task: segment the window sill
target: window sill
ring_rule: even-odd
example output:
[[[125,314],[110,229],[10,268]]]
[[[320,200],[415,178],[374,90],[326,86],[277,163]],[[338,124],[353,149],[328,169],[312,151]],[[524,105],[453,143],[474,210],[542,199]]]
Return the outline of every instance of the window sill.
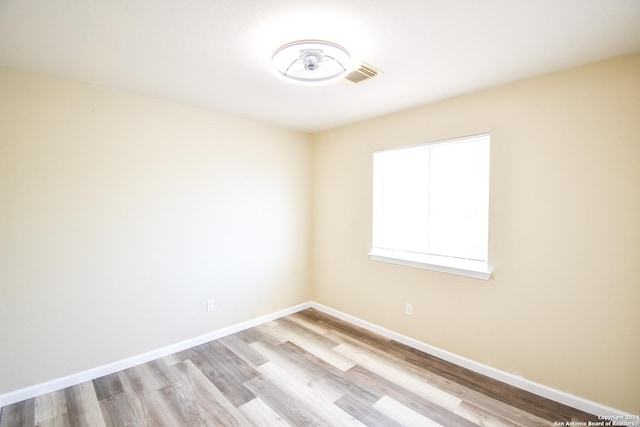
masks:
[[[479,261],[453,259],[449,258],[418,254],[400,251],[376,249],[368,253],[370,260],[396,264],[452,274],[484,280],[488,280],[491,276],[491,272],[488,268],[487,263]]]

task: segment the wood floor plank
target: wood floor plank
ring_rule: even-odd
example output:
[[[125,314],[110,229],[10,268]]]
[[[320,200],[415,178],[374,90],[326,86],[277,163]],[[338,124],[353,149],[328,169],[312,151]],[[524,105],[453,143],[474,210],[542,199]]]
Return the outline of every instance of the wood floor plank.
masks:
[[[251,366],[254,367],[261,365],[269,361],[268,359],[251,347],[251,345],[244,340],[238,335],[234,334],[220,339],[220,342]]]
[[[515,423],[513,419],[508,421],[499,417],[494,414],[468,403],[463,401],[460,406],[456,410],[456,414],[457,414],[471,421],[480,426],[493,427],[512,427],[516,426],[518,427],[549,426],[549,422],[544,422],[540,424],[536,423],[531,423],[523,424]]]
[[[238,408],[243,414],[250,424],[255,427],[293,427],[288,423],[276,412],[259,398],[256,398],[244,404]]]
[[[398,423],[404,426],[427,427],[442,427],[440,424],[421,414],[403,405],[397,401],[389,397],[385,396],[373,405],[376,410],[384,414]]]
[[[285,343],[280,345],[285,349],[282,353],[287,358],[288,362],[287,367],[293,365],[298,366],[308,372],[320,378],[320,380],[341,394],[349,394],[354,396],[361,400],[371,404],[380,398],[383,394],[377,394],[370,389],[353,383],[346,378],[344,373],[312,354],[292,343]]]
[[[150,369],[143,369],[142,365],[122,371],[118,372],[127,400],[129,403],[141,425],[150,426],[173,426],[178,424],[173,414],[168,411],[165,396],[160,392],[161,388],[168,385],[149,377]]]
[[[59,390],[39,396],[35,398],[35,424],[42,424],[47,423],[51,424],[60,423],[64,419],[63,415],[67,414],[67,403],[64,388],[63,390]]]
[[[501,401],[456,384],[450,384],[449,389],[454,390],[463,400],[462,404],[457,408],[455,412],[473,420],[477,418],[477,415],[473,415],[469,412],[469,408],[476,408],[475,411],[480,411],[495,420],[509,420],[512,426],[540,427],[549,425],[550,421],[541,417],[505,403]],[[441,384],[441,388],[447,389],[447,384]],[[438,384],[438,377],[434,377],[434,383]]]
[[[270,381],[261,376],[248,381],[246,385],[257,396],[275,412],[279,414],[287,423],[293,426],[324,426],[326,425],[321,418],[316,415],[314,411],[310,410],[306,403],[282,390]]]
[[[99,402],[101,411],[103,416],[106,427],[133,426],[140,426],[144,425],[143,421],[138,418],[134,407],[125,392],[105,398]]]
[[[204,409],[209,419],[213,421],[215,425],[233,426],[246,424],[244,417],[237,409],[224,395],[189,359],[173,366],[182,383],[189,390],[191,395],[198,405]]]
[[[303,327],[310,330],[319,335],[324,335],[332,329],[327,326],[319,322],[310,319],[306,316],[299,312],[288,316],[287,317],[290,321],[294,322]]]
[[[186,359],[186,356],[181,358],[180,353],[175,353],[170,355],[169,355],[162,358],[163,362],[169,367],[181,362]]]
[[[356,339],[361,342],[369,345],[373,347],[382,347],[389,343],[391,340],[376,333],[363,328],[341,320],[315,309],[311,308],[296,313],[300,316],[315,322],[319,325],[323,326],[327,329],[333,330]]]
[[[241,336],[252,337],[254,342],[256,341],[260,341],[274,346],[285,342],[288,340],[288,336],[280,326],[275,322],[271,322],[270,324],[263,324],[242,332]]]
[[[206,414],[205,408],[198,405],[196,398],[191,391],[181,383],[178,383],[161,389],[161,393],[165,395],[168,408],[180,425],[191,426],[214,427],[218,425],[214,419]]]
[[[255,369],[239,357],[219,341],[213,341],[197,347],[189,351],[189,357],[193,362],[204,374],[224,395],[233,405],[237,407],[257,397],[248,389],[244,386],[244,382],[248,381],[260,375]]]
[[[0,427],[17,427],[35,425],[35,399],[32,398],[3,407],[0,413]]]
[[[286,367],[287,371],[298,378],[321,395],[327,399],[332,400],[338,399],[342,396],[342,392],[328,385],[323,381],[324,375],[318,373],[318,369],[311,372],[299,366],[291,360],[289,355],[285,355],[281,350],[280,346],[288,344],[286,343],[282,344],[275,349],[261,343],[257,342],[251,345],[278,365]]]
[[[174,383],[175,379],[168,366],[160,359],[159,359],[118,372],[118,378],[123,391],[127,391],[126,385],[128,384],[130,392],[132,390],[143,395],[144,391],[158,390]]]
[[[349,394],[347,394],[336,401],[335,404],[343,410],[362,422],[364,424],[369,427],[403,427],[403,425],[377,410],[368,402],[362,400]]]
[[[361,350],[346,344],[341,344],[333,350],[344,355],[353,360],[359,365],[370,371],[375,372],[382,377],[390,381],[396,382],[402,387],[414,393],[427,399],[440,406],[452,411],[461,403],[461,399],[438,388],[428,384],[416,377],[394,366],[387,363],[382,359],[371,353],[367,353]]]
[[[516,425],[533,426],[548,425],[550,421],[508,404],[502,400],[491,397],[490,393],[484,394],[476,391],[450,379],[441,376],[435,372],[441,373],[440,369],[429,369],[429,358],[421,364],[415,363],[407,363],[391,346],[395,341],[378,341],[379,349],[335,330],[327,333],[335,340],[352,346],[368,353],[374,354],[383,359],[385,364],[396,365],[401,364],[404,371],[418,378],[426,384],[431,384],[440,389],[485,410],[497,419],[507,419],[514,420]],[[479,375],[468,371],[463,368],[454,366],[456,370],[467,371],[468,375]],[[459,413],[472,417],[467,411],[460,411],[456,409],[454,413]]]
[[[292,320],[288,317],[278,319],[278,326],[287,331],[288,334],[293,334],[294,337],[304,338],[305,340],[312,341],[326,348],[331,348],[339,344],[326,335],[326,331],[323,330],[322,334],[315,331],[319,328],[316,326],[307,327]],[[290,337],[291,335],[288,336],[288,341],[291,341]]]
[[[69,419],[69,413],[65,413],[55,416],[52,418],[40,421],[35,424],[38,427],[70,427],[71,425]]]
[[[346,379],[344,373],[339,369],[293,343],[289,342],[279,345],[271,360],[278,361],[287,369],[291,371],[299,370],[303,372],[298,374],[301,378],[305,378],[310,382],[323,382],[341,394],[349,393],[357,396],[361,399],[372,403],[378,400],[382,395],[378,395],[371,393],[368,389],[364,389]]]
[[[76,426],[105,427],[104,420],[92,381],[88,381],[65,389],[65,396],[66,398],[70,424]]]
[[[327,338],[312,335],[309,330],[305,330],[292,322],[282,322],[282,327],[287,340],[295,344],[328,363],[334,366],[344,372],[354,366],[356,363],[347,357],[332,350],[336,343],[326,339]]]
[[[336,410],[337,408],[333,403],[314,391],[314,390],[284,369],[273,362],[268,362],[258,368],[261,373],[267,379],[278,388],[289,395],[296,396],[307,404],[307,411],[312,411],[323,421],[323,425],[332,426],[344,426],[365,427],[362,423],[347,413],[341,410]]]
[[[122,384],[118,375],[114,373],[114,374],[107,375],[93,380],[93,384],[96,392],[96,395],[99,401],[115,396],[124,392]]]
[[[441,376],[464,386],[501,401],[511,406],[518,407],[536,412],[538,416],[552,422],[560,419],[569,421],[573,418],[597,421],[596,417],[579,410],[561,404],[474,372],[420,351],[404,344],[391,340],[383,349],[390,354],[420,368],[429,370]]]
[[[445,426],[452,427],[471,427],[476,426],[476,424],[456,414],[451,411],[436,404],[431,399],[426,399],[404,388],[399,384],[384,378],[358,365],[347,372],[346,377],[348,381],[383,397],[388,396],[417,412],[422,414]]]
[[[55,392],[6,406],[0,411],[0,427],[135,426],[260,426],[379,426],[420,425],[452,427],[495,426],[540,427],[568,421],[580,422],[597,421],[596,417],[486,377],[313,309],[308,309],[163,358]]]

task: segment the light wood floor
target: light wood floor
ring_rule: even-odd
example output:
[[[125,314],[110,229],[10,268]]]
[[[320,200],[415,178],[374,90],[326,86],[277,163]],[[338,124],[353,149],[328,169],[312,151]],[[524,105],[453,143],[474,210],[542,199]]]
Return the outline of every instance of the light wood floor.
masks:
[[[556,421],[596,421],[595,417],[471,372],[313,309],[309,309],[205,344],[167,357],[55,392],[4,407],[0,416],[0,427],[17,426],[361,426],[550,426]]]

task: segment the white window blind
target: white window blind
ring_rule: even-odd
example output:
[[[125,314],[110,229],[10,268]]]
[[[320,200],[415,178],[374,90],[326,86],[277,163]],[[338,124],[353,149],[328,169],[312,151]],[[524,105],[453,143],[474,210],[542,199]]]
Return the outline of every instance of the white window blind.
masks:
[[[373,201],[372,260],[397,260],[421,267],[435,266],[472,271],[472,277],[488,278],[488,237],[490,138],[488,134],[485,134],[428,144],[379,151],[374,153],[374,186]]]

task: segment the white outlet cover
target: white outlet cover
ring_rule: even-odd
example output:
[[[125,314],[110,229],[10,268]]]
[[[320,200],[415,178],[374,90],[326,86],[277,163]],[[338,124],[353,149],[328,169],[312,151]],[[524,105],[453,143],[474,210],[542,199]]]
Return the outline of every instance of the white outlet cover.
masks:
[[[408,315],[412,315],[412,304],[406,303],[405,306],[405,314]]]

